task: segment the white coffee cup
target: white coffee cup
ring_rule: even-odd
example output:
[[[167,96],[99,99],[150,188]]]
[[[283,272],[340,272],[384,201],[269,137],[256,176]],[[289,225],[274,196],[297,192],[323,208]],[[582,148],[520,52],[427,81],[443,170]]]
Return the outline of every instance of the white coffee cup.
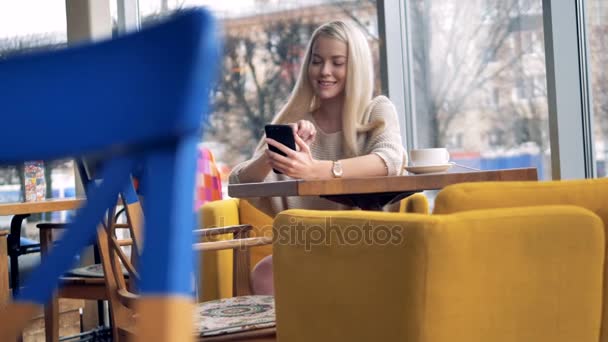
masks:
[[[444,165],[448,163],[450,159],[450,154],[446,148],[425,148],[421,149],[416,149],[410,150],[409,155],[409,164],[412,166],[441,165]]]

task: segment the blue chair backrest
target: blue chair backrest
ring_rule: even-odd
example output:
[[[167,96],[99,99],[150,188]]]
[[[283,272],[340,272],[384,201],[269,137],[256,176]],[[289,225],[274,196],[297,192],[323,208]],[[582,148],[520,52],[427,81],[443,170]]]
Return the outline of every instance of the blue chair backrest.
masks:
[[[72,266],[73,258],[84,246],[92,242],[106,209],[116,204],[118,194],[131,186],[131,173],[142,165],[142,182],[146,192],[146,231],[140,265],[141,282],[139,286],[143,305],[157,305],[156,297],[186,298],[191,296],[192,244],[194,178],[196,166],[196,146],[200,136],[200,128],[205,117],[210,86],[217,66],[220,48],[216,34],[213,18],[204,10],[190,10],[179,14],[164,23],[124,37],[95,44],[83,45],[65,50],[20,57],[0,63],[0,98],[5,129],[0,144],[0,163],[16,163],[27,160],[45,160],[69,156],[103,161],[94,176],[102,182],[88,182],[86,191],[87,201],[52,252],[25,283],[25,287],[8,307],[0,308],[0,340],[11,340],[25,324],[34,304],[45,304],[51,297],[59,276]],[[154,339],[165,335],[155,332],[167,322],[160,322],[148,331]],[[155,314],[154,310],[143,310],[140,317],[144,322]],[[191,324],[190,319],[179,321],[184,324]]]
[[[208,85],[216,67],[218,48],[209,17],[200,10],[180,15],[175,19],[134,34],[103,42],[47,53],[19,57],[0,63],[0,101],[2,108],[4,130],[0,145],[0,162],[11,163],[27,160],[49,159],[86,153],[110,151],[116,152],[125,149],[172,139],[199,129],[208,95]]]

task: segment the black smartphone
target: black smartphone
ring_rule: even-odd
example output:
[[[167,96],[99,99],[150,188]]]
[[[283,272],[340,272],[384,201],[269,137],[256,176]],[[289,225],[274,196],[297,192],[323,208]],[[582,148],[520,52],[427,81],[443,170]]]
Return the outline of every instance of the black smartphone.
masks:
[[[265,126],[265,133],[267,137],[279,142],[295,151],[296,147],[294,135],[292,127],[290,125],[270,124]],[[271,145],[267,145],[271,152],[272,151],[282,155],[286,157],[286,154],[275,147]],[[274,173],[280,174],[283,172],[273,169]]]

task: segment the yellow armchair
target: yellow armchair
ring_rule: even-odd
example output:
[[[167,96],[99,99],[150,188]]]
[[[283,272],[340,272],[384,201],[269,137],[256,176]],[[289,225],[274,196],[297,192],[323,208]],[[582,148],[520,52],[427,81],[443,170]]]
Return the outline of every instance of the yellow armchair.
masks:
[[[429,215],[352,211],[334,212],[291,210],[279,214],[274,222],[275,236],[273,257],[278,340],[292,342],[307,341],[393,341],[428,342],[513,341],[592,342],[598,341],[601,317],[602,279],[604,260],[604,232],[601,220],[590,211],[574,206],[549,206],[528,208],[484,210],[448,215]]]
[[[245,200],[232,199],[208,202],[200,208],[201,215],[200,226],[205,228],[244,224],[249,224],[253,226],[251,237],[266,235],[271,236],[272,232],[272,218],[258,210]],[[221,251],[201,253],[202,280],[199,284],[200,301],[207,301],[220,298],[232,297],[233,259],[233,250],[223,250]],[[272,245],[250,247],[250,268],[265,256],[272,254]],[[229,239],[233,237],[229,234],[216,237],[213,239]]]
[[[254,227],[251,233],[251,237],[263,235],[272,234],[272,218],[258,210],[245,200],[232,199],[208,202],[201,207],[201,219],[200,226],[204,228],[243,224],[250,224]],[[231,249],[222,251],[201,253],[202,280],[199,284],[199,293],[202,301],[206,301],[234,296],[232,289],[233,265],[233,253]],[[422,193],[416,193],[399,202],[399,212],[420,213],[427,214],[429,209],[428,201]],[[250,269],[266,256],[272,254],[272,246],[254,247],[250,249]],[[223,235],[212,239],[230,239],[232,235]]]
[[[447,214],[469,210],[489,208],[500,208],[562,204],[579,206],[590,210],[598,215],[603,221],[605,228],[608,223],[608,178],[596,179],[572,180],[537,182],[501,182],[467,183],[451,185],[440,191],[435,201],[434,214]],[[608,301],[603,306],[602,334],[600,341],[608,342]],[[608,272],[604,271],[604,296],[608,296]]]

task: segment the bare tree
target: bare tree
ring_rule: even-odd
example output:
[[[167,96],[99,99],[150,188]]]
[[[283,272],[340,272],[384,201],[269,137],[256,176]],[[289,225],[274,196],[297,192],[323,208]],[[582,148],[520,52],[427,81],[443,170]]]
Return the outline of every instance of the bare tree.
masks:
[[[264,125],[269,122],[285,102],[295,84],[307,41],[316,25],[312,23],[306,23],[298,18],[265,24],[261,30],[253,30],[244,34],[233,34],[227,31],[224,40],[224,56],[218,84],[213,94],[213,113],[207,126],[205,139],[221,143],[227,149],[223,154],[224,162],[234,163],[250,155],[262,134]]]
[[[591,64],[591,80],[593,99],[593,112],[595,117],[596,133],[601,135],[600,139],[608,146],[608,73],[605,71],[608,64],[608,38],[608,24],[592,25],[589,31],[589,44]],[[608,153],[608,147],[605,147],[606,151],[601,151],[601,153]]]
[[[544,49],[532,46],[524,46],[528,44],[539,44],[542,48],[542,41],[537,42],[521,41],[517,41],[523,50],[537,50],[534,54],[526,54],[526,62],[521,59],[514,70],[519,74],[511,76],[511,81],[519,80],[526,83],[516,85],[518,91],[523,91],[526,95],[517,101],[510,100],[506,109],[512,112],[511,126],[506,128],[514,132],[514,144],[530,141],[535,142],[543,151],[548,147],[549,141],[548,137],[547,106],[546,101],[547,93],[544,67],[541,74],[532,72],[535,68],[528,67],[531,64],[544,65]],[[608,33],[608,25],[591,21],[588,24],[588,34],[591,82],[593,101],[594,127],[595,141],[606,141],[608,137],[608,75],[605,70],[605,66],[608,65],[608,41],[606,37]],[[538,35],[542,39],[542,29],[538,29]],[[607,151],[596,151],[598,156]],[[524,65],[527,61],[528,66]]]
[[[217,143],[226,150],[219,153],[223,162],[233,164],[250,156],[263,132],[263,126],[270,121],[285,103],[295,84],[307,43],[314,29],[324,22],[334,19],[344,19],[353,21],[366,32],[374,51],[378,51],[378,34],[369,29],[375,25],[375,0],[358,0],[356,1],[333,1],[328,4],[309,6],[287,11],[281,15],[275,14],[272,20],[265,21],[264,15],[247,18],[236,19],[226,24],[224,39],[224,56],[218,84],[212,96],[213,111],[206,129],[204,141]],[[378,74],[379,64],[376,53],[375,69]],[[379,77],[376,89],[380,89]]]
[[[358,12],[358,9],[364,9],[370,7],[377,8],[377,0],[355,0],[349,1],[333,0],[332,3],[337,7],[341,9],[344,15],[357,25],[366,35],[370,40],[378,42],[379,38],[377,32],[373,32],[370,28],[369,21],[372,19],[367,16],[361,17]]]
[[[521,13],[536,5],[540,1],[534,0],[523,1],[513,0],[467,0],[463,1],[445,0],[413,0],[410,7],[411,12],[410,16],[412,31],[415,85],[416,89],[416,105],[419,127],[423,132],[420,136],[428,140],[422,144],[433,146],[445,146],[448,131],[454,120],[465,111],[470,102],[476,100],[479,93],[488,83],[510,70],[521,57],[521,51],[509,49],[508,40],[513,31],[513,22],[519,19]]]
[[[549,147],[548,132],[548,118],[546,81],[543,73],[541,80],[539,75],[529,75],[524,72],[523,79],[528,83],[521,88],[525,95],[523,98],[509,101],[507,105],[501,110],[503,114],[502,119],[496,118],[496,123],[495,127],[501,129],[506,132],[511,132],[510,138],[502,143],[506,147],[514,147],[528,142],[532,142],[539,147],[540,151],[544,151]]]
[[[61,39],[58,35],[54,34],[31,34],[33,35],[17,36],[0,39],[0,60],[6,59],[18,55],[32,53],[39,51],[43,51],[54,50],[66,47],[67,43]]]

